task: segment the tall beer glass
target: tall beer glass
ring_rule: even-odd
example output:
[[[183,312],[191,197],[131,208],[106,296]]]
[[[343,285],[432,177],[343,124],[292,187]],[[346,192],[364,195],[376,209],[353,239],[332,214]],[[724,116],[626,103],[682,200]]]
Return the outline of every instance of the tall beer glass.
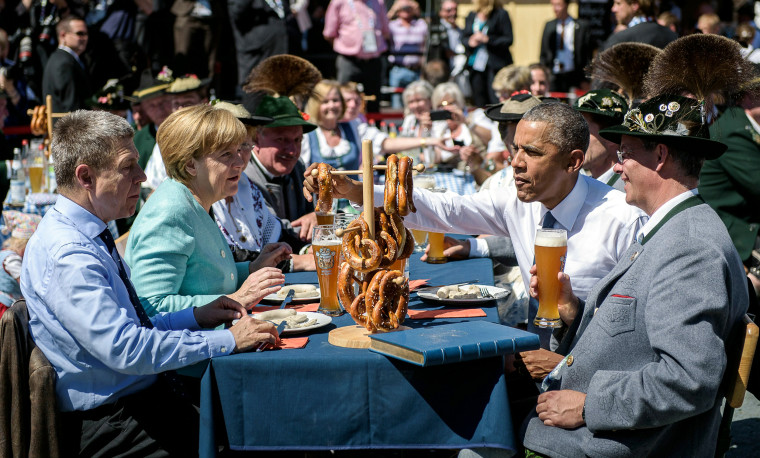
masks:
[[[320,305],[318,311],[327,315],[334,316],[340,316],[343,312],[338,301],[337,283],[341,259],[340,253],[341,241],[335,234],[336,227],[333,225],[318,225],[313,230],[312,246],[320,288]]]
[[[331,212],[321,212],[317,211],[316,214],[317,221],[317,225],[333,225],[334,223],[335,213]]]
[[[534,321],[535,325],[542,328],[554,328],[562,326],[558,310],[558,302],[560,287],[558,273],[563,271],[567,252],[567,232],[563,229],[538,229],[535,242],[535,257],[538,281],[539,303],[538,311]]]

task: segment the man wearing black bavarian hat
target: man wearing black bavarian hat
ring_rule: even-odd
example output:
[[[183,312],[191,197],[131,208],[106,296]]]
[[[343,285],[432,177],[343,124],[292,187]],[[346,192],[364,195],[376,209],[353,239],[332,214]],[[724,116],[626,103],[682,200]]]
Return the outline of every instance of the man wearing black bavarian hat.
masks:
[[[719,157],[727,147],[710,139],[708,127],[713,103],[753,74],[742,59],[737,44],[718,36],[692,35],[671,43],[654,61],[646,79],[647,93],[654,96],[626,114],[623,124],[600,131],[604,138],[620,144],[619,161],[614,168],[626,185],[626,201],[651,215],[618,265],[592,289],[584,302],[573,296],[568,275],[561,275],[560,315],[569,328],[557,350],[568,355],[546,379],[534,414],[525,421],[524,448],[548,456],[713,456],[723,395],[721,387],[727,359],[748,304],[747,282],[741,262],[722,221],[700,197],[696,187],[703,160]],[[531,280],[531,295],[541,287],[534,276]]]
[[[628,109],[628,105],[622,96],[607,89],[596,89],[588,92],[576,100],[573,106],[585,119],[589,127],[590,141],[584,159],[583,168],[593,177],[619,190],[624,192],[624,183],[619,180],[620,175],[613,171],[613,166],[617,161],[617,155],[618,145],[599,135],[600,130],[621,123],[624,115]]]

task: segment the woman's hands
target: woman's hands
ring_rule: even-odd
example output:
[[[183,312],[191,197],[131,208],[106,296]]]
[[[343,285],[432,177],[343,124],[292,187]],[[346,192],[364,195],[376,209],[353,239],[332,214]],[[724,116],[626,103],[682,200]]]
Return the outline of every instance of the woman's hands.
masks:
[[[249,273],[253,273],[265,267],[276,267],[281,262],[291,258],[292,248],[286,242],[279,242],[275,243],[264,245],[258,257],[249,264]]]
[[[236,292],[226,296],[235,301],[242,306],[246,308],[250,308],[256,305],[265,296],[275,293],[281,289],[281,285],[285,282],[285,277],[281,270],[274,267],[264,267],[250,274],[241,287]]]

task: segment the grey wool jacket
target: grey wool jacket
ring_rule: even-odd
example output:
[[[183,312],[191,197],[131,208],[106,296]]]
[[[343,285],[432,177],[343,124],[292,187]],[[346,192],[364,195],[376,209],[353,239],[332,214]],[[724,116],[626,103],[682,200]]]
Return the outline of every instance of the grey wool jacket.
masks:
[[[720,417],[723,376],[727,361],[727,351],[735,351],[740,321],[749,304],[746,278],[740,259],[722,222],[708,205],[700,204],[682,211],[668,221],[645,244],[633,243],[617,266],[593,288],[575,321],[560,343],[559,353],[568,354],[567,364],[560,370],[562,390],[573,390],[586,393],[585,410],[586,425],[572,430],[546,426],[534,414],[525,421],[524,446],[540,454],[557,457],[600,456],[616,457],[663,456],[713,456]]]

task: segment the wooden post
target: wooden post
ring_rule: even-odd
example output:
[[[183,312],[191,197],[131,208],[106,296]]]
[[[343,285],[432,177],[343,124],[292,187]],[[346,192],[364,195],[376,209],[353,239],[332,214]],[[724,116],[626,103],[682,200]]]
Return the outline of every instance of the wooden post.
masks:
[[[374,183],[373,166],[373,159],[372,142],[369,140],[362,140],[362,164],[363,186],[363,196],[364,218],[368,226],[371,240],[375,240],[374,209],[374,192],[373,187]]]

